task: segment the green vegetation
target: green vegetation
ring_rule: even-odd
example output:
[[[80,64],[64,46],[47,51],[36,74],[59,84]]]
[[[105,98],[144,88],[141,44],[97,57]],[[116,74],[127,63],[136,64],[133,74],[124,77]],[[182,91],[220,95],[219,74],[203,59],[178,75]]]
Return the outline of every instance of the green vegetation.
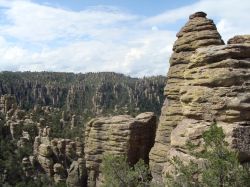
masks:
[[[127,113],[132,115],[136,115],[141,112],[150,111],[160,114],[162,104],[164,99],[163,92],[166,78],[162,76],[140,78],[134,78],[120,74],[109,72],[79,74],[51,72],[0,72],[0,95],[8,94],[15,95],[18,103],[21,107],[27,110],[31,109],[36,104],[43,106],[51,106],[56,107],[76,113],[91,116],[98,114],[98,110],[103,114],[109,115],[112,114],[122,114]]]
[[[139,160],[134,166],[130,166],[125,156],[121,156],[105,155],[103,161],[101,171],[104,178],[104,187],[138,187],[149,186],[150,180],[150,174],[148,166],[145,164],[143,160]]]
[[[245,167],[238,161],[238,157],[237,153],[233,151],[228,148],[228,144],[225,140],[225,135],[221,127],[219,127],[215,124],[213,124],[208,131],[204,132],[203,136],[204,142],[204,150],[193,155],[194,156],[203,160],[200,166],[196,161],[192,161],[188,164],[183,163],[178,157],[174,157],[171,161],[175,171],[174,171],[173,175],[167,174],[167,184],[172,187],[181,187],[185,186],[190,187],[237,187],[241,186],[242,187],[249,186],[250,182],[250,173],[249,168]],[[189,143],[190,152],[193,152],[194,146]]]

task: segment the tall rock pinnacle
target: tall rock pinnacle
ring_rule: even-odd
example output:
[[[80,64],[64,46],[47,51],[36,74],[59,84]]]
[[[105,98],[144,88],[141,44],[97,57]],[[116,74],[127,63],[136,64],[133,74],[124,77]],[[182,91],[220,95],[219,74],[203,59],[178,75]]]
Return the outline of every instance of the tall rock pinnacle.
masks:
[[[150,153],[150,166],[152,171],[153,177],[156,182],[162,182],[162,173],[164,165],[167,161],[167,154],[171,147],[170,143],[171,133],[178,123],[182,121],[184,117],[183,115],[182,104],[180,98],[180,93],[181,87],[185,85],[184,76],[184,72],[190,62],[190,57],[194,54],[195,50],[201,47],[223,45],[224,43],[219,34],[215,25],[212,20],[206,18],[206,13],[202,12],[196,12],[189,17],[189,20],[186,24],[180,31],[177,35],[177,39],[173,47],[173,53],[170,60],[170,68],[167,76],[168,76],[167,82],[164,93],[166,97],[162,110],[156,136],[155,144]]]

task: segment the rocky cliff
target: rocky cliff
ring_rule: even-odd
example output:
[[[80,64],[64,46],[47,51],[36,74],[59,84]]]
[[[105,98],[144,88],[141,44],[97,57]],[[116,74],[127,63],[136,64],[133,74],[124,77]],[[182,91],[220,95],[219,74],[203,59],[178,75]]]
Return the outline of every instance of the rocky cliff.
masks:
[[[93,116],[104,114],[139,114],[140,112],[153,111],[160,115],[160,110],[163,100],[163,90],[165,82],[165,77],[161,76],[144,78],[134,78],[110,72],[80,74],[48,72],[0,72],[0,95],[8,94],[15,95],[18,105],[22,108],[29,109],[38,104],[42,106],[49,106],[63,108],[72,112],[82,113]]]
[[[250,161],[250,156],[249,147],[250,143],[249,102],[249,86],[250,76],[249,72],[250,62],[250,47],[249,42],[250,36],[237,36],[229,40],[228,44],[224,45],[213,21],[206,18],[206,14],[202,12],[198,12],[190,16],[188,22],[177,35],[178,38],[174,45],[173,50],[174,51],[170,60],[170,66],[167,83],[165,90],[166,99],[163,106],[156,137],[155,144],[150,153],[150,164],[154,180],[161,183],[165,173],[170,171],[168,160],[174,156],[178,156],[182,160],[189,160],[191,157],[185,143],[190,141],[198,145],[202,144],[201,134],[214,122],[223,127],[227,140],[231,146],[239,151],[240,155],[240,161],[245,162]]]

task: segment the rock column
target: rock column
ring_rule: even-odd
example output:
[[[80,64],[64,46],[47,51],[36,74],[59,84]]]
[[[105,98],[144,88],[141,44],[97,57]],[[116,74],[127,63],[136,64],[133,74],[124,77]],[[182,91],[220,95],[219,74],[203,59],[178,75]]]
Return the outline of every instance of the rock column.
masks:
[[[170,136],[172,131],[183,118],[182,106],[180,99],[180,93],[181,87],[185,85],[184,76],[184,72],[186,68],[190,62],[190,58],[196,49],[200,47],[220,45],[224,44],[219,33],[218,32],[215,25],[212,20],[206,18],[206,14],[203,12],[197,12],[189,17],[189,20],[186,24],[177,35],[177,39],[178,38],[174,44],[173,51],[170,61],[170,67],[167,78],[167,82],[164,93],[166,97],[162,110],[156,136],[155,144],[150,153],[150,165],[155,182],[162,183],[162,172],[164,165],[167,161],[167,155],[170,148]]]

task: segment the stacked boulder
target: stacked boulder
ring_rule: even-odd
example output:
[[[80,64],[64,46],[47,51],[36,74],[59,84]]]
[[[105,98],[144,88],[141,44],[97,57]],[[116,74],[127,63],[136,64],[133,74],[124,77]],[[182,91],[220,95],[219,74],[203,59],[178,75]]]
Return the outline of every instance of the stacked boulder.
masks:
[[[170,148],[170,138],[172,130],[174,129],[183,118],[182,105],[180,99],[180,89],[184,86],[185,82],[184,76],[184,72],[186,68],[190,62],[190,58],[197,48],[206,46],[217,45],[223,45],[224,43],[221,39],[221,37],[217,30],[215,25],[212,20],[206,18],[206,14],[202,12],[198,12],[190,16],[189,20],[186,24],[177,35],[178,39],[174,44],[173,51],[170,61],[170,67],[167,78],[167,84],[165,88],[164,94],[166,97],[162,110],[156,136],[155,144],[150,153],[150,157],[151,161],[150,163],[154,180],[161,181],[161,173],[165,163],[166,163],[167,159],[166,155],[167,155]]]
[[[178,38],[173,47],[174,51],[170,60],[170,66],[167,83],[165,91],[166,99],[162,111],[158,128],[157,130],[155,144],[150,153],[150,165],[155,182],[161,183],[165,173],[171,172],[171,167],[168,160],[177,155],[181,160],[186,161],[193,159],[186,145],[190,141],[197,145],[202,145],[202,140],[201,135],[205,131],[215,122],[222,127],[226,135],[226,139],[232,147],[239,151],[240,161],[245,162],[250,161],[250,120],[249,115],[250,107],[250,69],[249,71],[250,63],[250,36],[246,35],[242,36],[237,36],[229,40],[228,45],[224,44],[212,20],[207,19],[205,12],[198,12],[190,16],[188,22],[177,35]]]
[[[127,156],[129,163],[134,164],[140,159],[142,159],[148,163],[149,160],[148,155],[150,150],[154,143],[155,134],[156,128],[156,116],[150,112],[146,112],[148,113],[143,113],[134,118],[128,115],[123,115],[111,117],[104,117],[96,118],[90,121],[87,125],[85,133],[85,155],[86,165],[88,173],[88,186],[100,186],[102,178],[100,171],[100,167],[104,155],[122,155]]]

